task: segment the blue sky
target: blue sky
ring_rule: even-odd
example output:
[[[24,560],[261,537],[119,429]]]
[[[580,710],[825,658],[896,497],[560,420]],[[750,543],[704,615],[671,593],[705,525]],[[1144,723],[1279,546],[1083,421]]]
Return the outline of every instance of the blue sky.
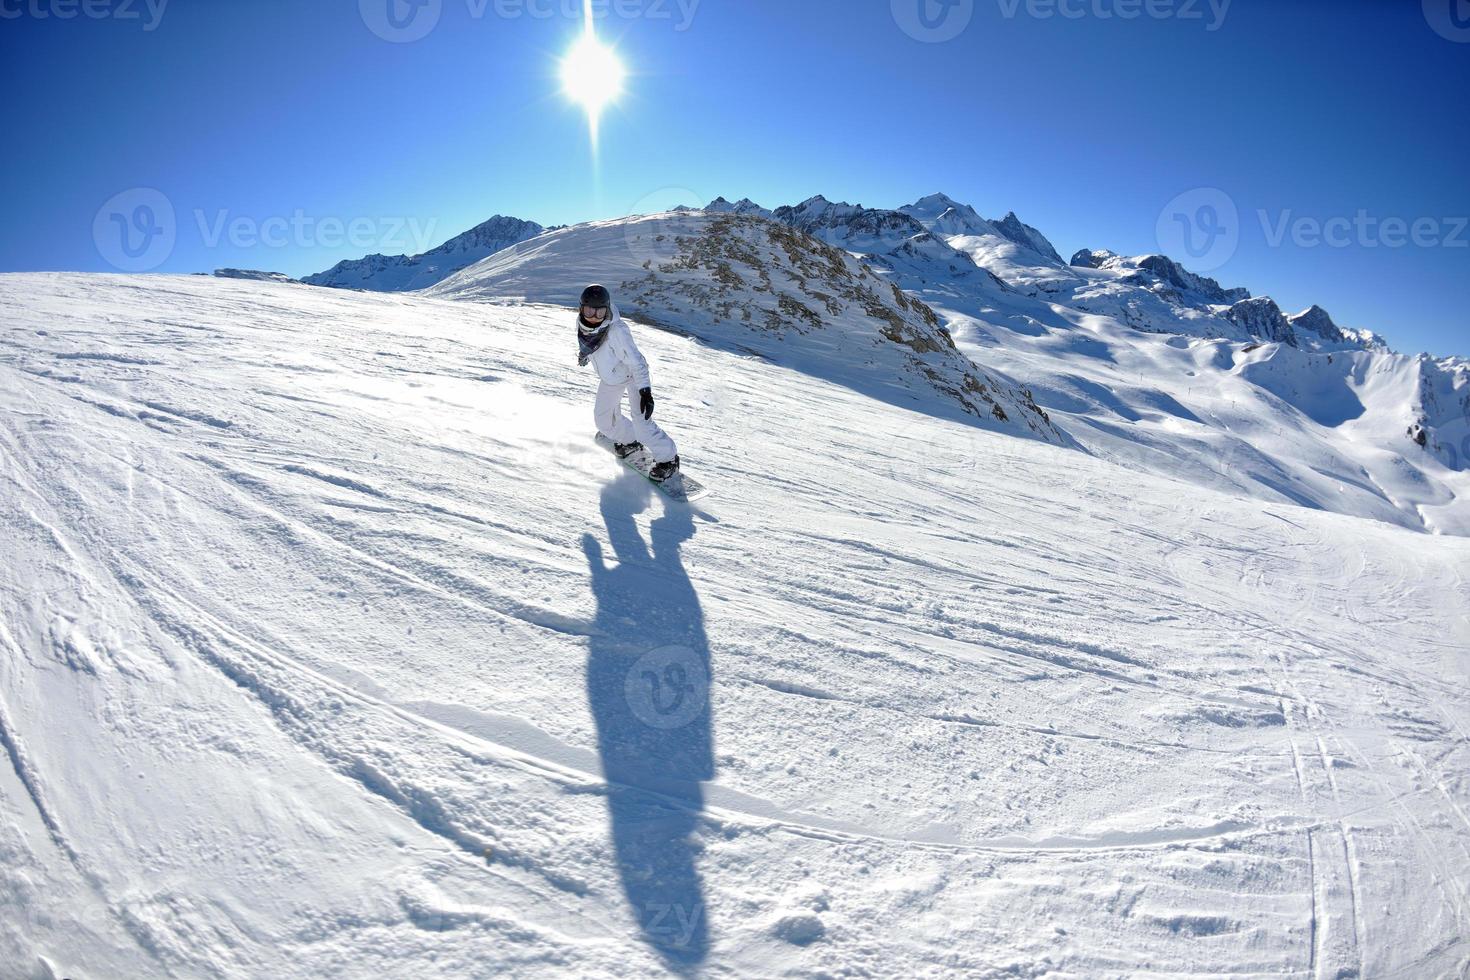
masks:
[[[1470,307],[1470,119],[1470,6],[1463,0],[1390,3],[1338,0],[955,0],[692,0],[604,0],[597,30],[620,51],[632,74],[625,96],[605,116],[595,170],[582,112],[560,97],[556,61],[581,29],[578,0],[431,0],[418,12],[404,0],[152,0],[0,0],[0,78],[5,84],[0,270],[114,268],[95,243],[94,221],[107,201],[134,188],[155,188],[174,211],[175,241],[158,271],[199,271],[229,265],[308,274],[347,256],[428,248],[496,212],[561,224],[711,198],[748,196],[770,208],[818,194],[873,206],[897,206],[939,189],[993,217],[1012,210],[1047,234],[1065,257],[1082,246],[1132,253],[1159,251],[1160,214],[1183,192],[1215,187],[1239,213],[1227,261],[1209,274],[1297,309],[1319,302],[1345,325],[1378,329],[1400,350],[1470,354],[1466,309]],[[390,42],[389,3],[417,41]],[[1313,222],[1331,222],[1341,247],[1313,240]],[[921,41],[920,2],[945,40]],[[1194,260],[1174,250],[1186,266],[1214,265],[1224,252]]]

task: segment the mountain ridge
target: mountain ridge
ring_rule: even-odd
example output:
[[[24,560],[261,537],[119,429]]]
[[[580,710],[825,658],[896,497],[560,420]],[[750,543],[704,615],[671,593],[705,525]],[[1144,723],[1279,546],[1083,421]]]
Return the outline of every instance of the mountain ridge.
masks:
[[[480,261],[426,291],[439,298],[561,303],[593,278],[609,284],[623,313],[656,325],[671,325],[706,342],[751,352],[889,401],[917,402],[921,410],[943,413],[957,408],[975,424],[1060,444],[1068,442],[1024,388],[961,353],[933,310],[841,249],[794,226],[749,214],[693,210],[573,226],[532,239]],[[937,394],[945,408],[932,404],[932,393]]]
[[[411,291],[429,286],[486,256],[548,231],[539,223],[497,214],[428,251],[411,256],[374,253],[355,260],[342,260],[328,270],[302,277],[301,282],[319,287],[368,289],[375,291]]]
[[[1470,369],[1396,355],[1372,333],[1343,330],[1320,305],[1289,315],[1272,299],[1195,274],[1164,255],[1123,256],[1085,249],[1066,264],[1045,239],[1012,213],[995,223],[944,194],[933,194],[898,209],[865,207],[816,195],[769,211],[748,199],[711,201],[709,207],[583,225],[529,240],[464,270],[429,291],[433,296],[570,303],[582,280],[613,278],[630,311],[649,323],[673,326],[721,344],[750,346],[750,337],[731,333],[732,324],[764,322],[756,348],[766,357],[796,360],[818,377],[848,372],[843,353],[822,346],[832,285],[801,270],[819,250],[857,264],[888,283],[894,297],[911,297],[938,322],[922,328],[936,351],[952,343],[1008,397],[996,400],[1007,420],[1041,418],[1088,450],[1129,466],[1166,472],[1209,486],[1453,534],[1470,527],[1464,508],[1470,414],[1451,411],[1470,390]],[[780,237],[775,228],[787,228],[810,242],[777,263],[793,276],[789,287],[772,288],[754,255]],[[886,376],[907,386],[927,374],[887,361]],[[869,370],[851,384],[873,395],[892,397]],[[964,386],[928,377],[924,385],[954,397]],[[855,335],[881,336],[881,316]],[[1131,384],[1119,385],[1122,371],[1135,372]]]
[[[585,281],[615,278],[633,314],[649,323],[688,331],[711,343],[750,347],[750,338],[731,331],[740,318],[765,324],[756,347],[767,357],[793,358],[819,377],[848,372],[848,382],[881,398],[893,395],[870,370],[853,373],[842,352],[820,355],[832,286],[799,271],[820,244],[887,282],[892,294],[879,304],[904,319],[921,307],[937,320],[922,327],[933,354],[953,343],[989,382],[979,382],[1008,421],[1032,420],[1124,465],[1170,472],[1205,485],[1451,533],[1470,521],[1458,516],[1470,439],[1470,409],[1457,410],[1470,386],[1470,368],[1452,359],[1420,360],[1397,354],[1374,332],[1342,328],[1320,304],[1289,315],[1272,299],[1191,272],[1168,256],[1083,249],[1064,262],[1048,240],[1011,211],[996,222],[941,192],[897,208],[872,208],[817,196],[769,210],[749,199],[716,198],[706,206],[545,232],[478,260],[427,288],[431,294],[471,298],[526,298],[515,267],[536,268],[535,300],[568,304]],[[989,410],[964,394],[963,371],[941,370],[938,381],[912,363],[892,361],[886,369],[892,382],[940,391],[971,415]],[[800,263],[788,252],[776,264],[794,276],[784,288],[766,285],[776,228],[786,228],[815,242]],[[708,240],[712,218],[740,231],[724,244]],[[882,315],[857,332],[885,345]],[[1376,358],[1344,374],[1355,353]],[[572,254],[574,241],[597,242],[586,254]],[[562,268],[549,279],[545,267],[553,255]],[[1137,375],[1126,388],[1117,383],[1122,369]],[[1303,356],[1270,355],[1276,345]],[[896,299],[918,301],[906,313]]]

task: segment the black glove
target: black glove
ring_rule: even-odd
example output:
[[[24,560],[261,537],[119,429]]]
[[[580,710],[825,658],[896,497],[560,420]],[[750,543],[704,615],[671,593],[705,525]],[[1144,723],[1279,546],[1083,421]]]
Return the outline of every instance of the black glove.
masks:
[[[651,420],[654,410],[654,399],[650,388],[646,387],[640,390],[640,410],[646,420]]]

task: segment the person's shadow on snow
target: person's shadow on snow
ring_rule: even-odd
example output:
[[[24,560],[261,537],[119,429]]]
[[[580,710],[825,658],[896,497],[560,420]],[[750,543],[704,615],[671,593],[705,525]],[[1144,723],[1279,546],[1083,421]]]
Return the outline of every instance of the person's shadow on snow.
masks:
[[[595,721],[600,761],[608,787],[612,837],[623,889],[644,938],[672,969],[682,972],[701,963],[707,955],[709,938],[702,884],[696,868],[697,844],[691,839],[704,804],[701,782],[714,776],[710,703],[710,659],[700,603],[678,550],[696,531],[687,506],[671,506],[650,525],[650,543],[646,545],[633,517],[647,507],[653,491],[642,479],[627,473],[602,491],[601,512],[617,563],[609,567],[599,543],[590,533],[583,536],[597,606],[587,668],[588,698]]]

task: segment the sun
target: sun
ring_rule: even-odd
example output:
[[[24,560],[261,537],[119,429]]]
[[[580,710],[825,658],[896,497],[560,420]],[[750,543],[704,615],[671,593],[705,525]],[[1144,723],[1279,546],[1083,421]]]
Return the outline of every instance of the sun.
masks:
[[[587,113],[595,131],[597,120],[603,109],[621,94],[626,72],[616,52],[599,40],[589,28],[568,51],[561,64],[561,78],[564,92],[570,100],[581,105]]]

